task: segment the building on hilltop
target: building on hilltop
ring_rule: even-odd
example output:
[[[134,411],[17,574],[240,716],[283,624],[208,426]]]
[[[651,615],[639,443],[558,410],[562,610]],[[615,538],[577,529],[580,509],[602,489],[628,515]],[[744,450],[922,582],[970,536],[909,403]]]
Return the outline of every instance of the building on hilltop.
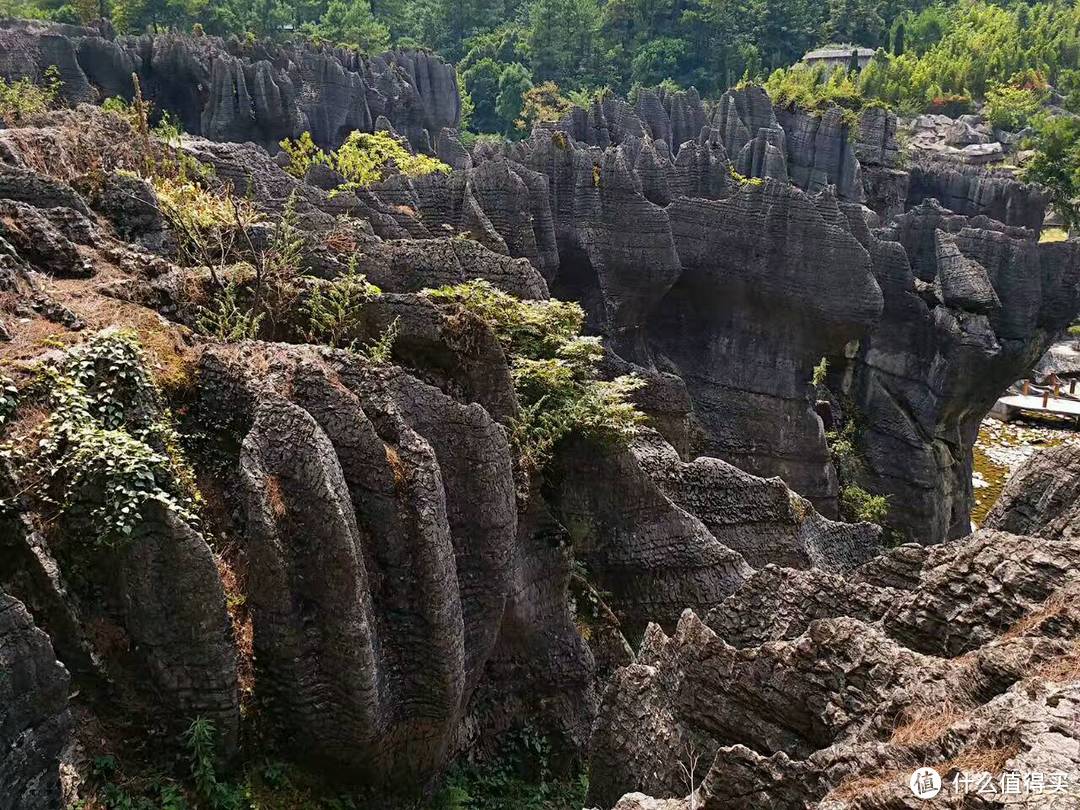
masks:
[[[853,50],[857,51],[858,65],[860,70],[867,65],[875,53],[873,49],[846,44],[831,44],[808,52],[803,56],[801,61],[811,66],[823,64],[831,69],[837,67],[847,67],[850,63]]]

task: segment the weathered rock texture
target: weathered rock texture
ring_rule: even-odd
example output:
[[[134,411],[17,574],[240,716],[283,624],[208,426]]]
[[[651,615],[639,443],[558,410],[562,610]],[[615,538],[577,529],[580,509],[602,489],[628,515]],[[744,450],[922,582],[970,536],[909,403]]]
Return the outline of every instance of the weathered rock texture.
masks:
[[[485,146],[466,156],[452,137],[459,106],[452,71],[432,56],[408,52],[362,61],[345,53],[168,36],[109,40],[88,29],[51,29],[29,24],[6,28],[0,35],[30,58],[11,61],[4,71],[40,69],[46,55],[70,73],[72,100],[120,91],[133,61],[156,103],[179,114],[188,130],[218,140],[252,140],[267,144],[307,128],[326,146],[382,116],[418,148],[445,156],[457,171],[412,180],[397,176],[361,192],[326,195],[336,180],[321,166],[302,183],[282,173],[257,147],[194,141],[187,147],[237,188],[256,187],[256,197],[280,206],[299,187],[314,228],[346,215],[367,221],[371,231],[351,234],[371,258],[365,268],[373,277],[389,266],[423,286],[430,267],[450,266],[443,279],[472,274],[481,251],[429,244],[388,248],[371,239],[429,239],[462,234],[494,253],[531,263],[554,295],[583,302],[591,331],[604,335],[618,357],[651,372],[681,377],[689,406],[682,436],[666,434],[682,453],[716,456],[757,475],[778,476],[829,516],[837,514],[838,484],[808,381],[822,356],[831,360],[835,413],[857,422],[868,471],[857,483],[891,499],[890,526],[907,538],[929,543],[966,532],[970,497],[966,476],[974,428],[994,396],[1025,370],[1077,308],[1076,248],[1034,244],[1045,202],[1038,190],[994,174],[929,162],[900,171],[894,115],[870,109],[853,128],[837,109],[814,115],[795,109],[775,109],[762,88],[733,89],[707,108],[695,91],[642,90],[633,105],[607,94],[503,151]],[[52,226],[20,213],[21,230],[31,245]],[[657,421],[678,422],[671,402],[653,401]],[[141,241],[167,249],[167,240],[147,221]],[[332,257],[312,256],[312,265],[328,276],[337,271]],[[511,286],[522,265],[505,262],[501,277]],[[530,296],[541,293],[536,279],[515,285]],[[97,207],[117,210],[107,190]],[[930,213],[934,198],[951,214]]]
[[[187,416],[205,437],[198,459],[214,514],[206,516],[246,564],[230,595],[250,611],[252,649],[238,649],[211,532],[157,502],[146,505],[131,543],[101,550],[80,568],[81,525],[69,515],[58,521],[17,470],[0,470],[0,587],[23,603],[79,686],[78,708],[175,738],[173,726],[200,714],[214,719],[225,758],[237,748],[240,674],[281,755],[300,759],[329,777],[414,791],[431,784],[457,755],[481,753],[521,717],[535,718],[583,752],[598,706],[598,674],[616,671],[593,735],[595,800],[611,806],[628,789],[682,797],[677,761],[690,742],[714,765],[702,797],[721,782],[747,808],[814,803],[853,779],[917,759],[940,762],[1005,749],[1018,762],[1072,762],[1048,729],[1064,724],[1075,701],[1061,677],[1076,628],[1073,536],[1055,529],[1039,539],[992,530],[934,549],[908,543],[877,559],[880,529],[830,521],[838,489],[810,379],[820,358],[829,357],[834,419],[851,419],[864,461],[861,483],[892,498],[891,526],[926,544],[965,531],[973,427],[996,395],[1075,313],[1080,261],[1075,243],[1038,245],[1033,231],[923,203],[886,223],[860,204],[856,146],[889,169],[888,121],[870,122],[854,141],[836,117],[775,110],[761,91],[742,91],[706,119],[694,94],[643,94],[639,112],[608,98],[498,155],[480,150],[451,175],[392,179],[356,193],[329,194],[335,179],[317,170],[302,181],[285,173],[260,146],[189,138],[183,148],[215,171],[208,185],[247,189],[262,218],[248,234],[262,245],[291,196],[306,237],[297,296],[337,278],[353,260],[384,292],[355,309],[359,342],[398,331],[386,363],[305,343],[298,304],[274,326],[284,343],[219,343],[188,334],[201,270],[173,265],[174,240],[147,184],[123,182],[133,156],[117,121],[86,107],[50,113],[33,127],[0,132],[0,291],[13,328],[0,350],[24,365],[41,358],[43,340],[130,319],[172,360],[198,352],[196,367],[176,373]],[[638,373],[646,384],[634,394],[652,423],[626,446],[565,439],[543,472],[519,469],[510,433],[520,412],[510,363],[496,334],[478,318],[417,291],[475,277],[527,299],[557,294],[583,301],[589,329],[606,338],[602,374]],[[915,724],[927,700],[958,707],[941,736],[893,735],[898,714]],[[602,602],[603,631],[583,639],[582,591]],[[1053,497],[1018,530],[1037,535],[1060,512]],[[86,148],[106,156],[100,184],[80,176]],[[183,62],[187,40],[153,39],[148,46]],[[624,638],[648,629],[636,663]]]
[[[860,212],[848,208],[848,217],[873,260],[874,273],[884,294],[885,306],[879,325],[842,357],[831,358],[830,387],[847,400],[860,431],[858,442],[865,464],[864,486],[870,491],[890,494],[890,525],[908,540],[931,542],[968,533],[971,496],[971,451],[980,421],[1010,380],[1020,378],[1036,362],[1080,304],[1080,254],[1076,243],[1039,244],[1031,230],[1003,225],[987,218],[954,215],[930,200],[895,219],[887,229],[876,232],[860,229]]]
[[[1076,643],[1079,546],[1072,537],[1038,538],[984,531],[932,550],[903,545],[845,578],[766,567],[704,620],[688,611],[671,637],[651,626],[634,663],[616,672],[605,694],[592,742],[591,800],[602,807],[689,809],[689,798],[655,803],[644,795],[681,798],[690,792],[681,767],[698,756],[695,805],[700,808],[841,808],[906,807],[912,763],[935,766],[950,783],[954,773],[1019,771],[1038,763],[1067,772],[1080,756]],[[948,787],[941,799],[969,807]]]
[[[1038,230],[1042,227],[1047,201],[1045,195],[1038,187],[1020,182],[1008,175],[962,164],[925,158],[914,162],[910,169],[909,204],[916,205],[927,199],[936,199],[942,206],[959,214],[988,216],[1005,224],[1022,226]]]
[[[36,627],[24,604],[0,591],[0,807],[4,810],[49,810],[61,806],[58,766],[60,751],[66,745],[71,729],[71,719],[68,707],[69,676],[63,666],[57,661],[48,637]]]
[[[1011,477],[985,521],[987,527],[1011,532],[1056,538],[1075,538],[1080,528],[1080,444],[1066,443],[1037,453]]]
[[[426,226],[466,232],[495,251],[526,258],[543,274],[553,295],[583,302],[591,329],[605,336],[616,354],[640,367],[681,377],[690,399],[690,433],[679,449],[721,458],[757,475],[778,476],[828,514],[836,514],[838,485],[808,382],[820,358],[830,358],[830,385],[848,408],[833,411],[860,426],[859,447],[868,468],[857,483],[891,499],[890,527],[906,538],[932,543],[968,531],[970,451],[976,426],[1000,391],[1028,368],[1080,305],[1075,245],[1039,246],[1032,231],[994,220],[1017,221],[1020,210],[1041,222],[1041,196],[1011,181],[989,176],[977,178],[981,190],[956,215],[907,192],[907,174],[896,169],[895,120],[883,111],[869,111],[853,136],[837,110],[818,119],[795,110],[774,110],[763,90],[753,89],[726,93],[707,120],[694,94],[642,94],[634,107],[609,95],[537,131],[505,154],[479,150],[470,169],[418,183],[396,178],[372,190],[376,196],[416,211]],[[705,121],[697,137],[673,143],[676,121]],[[861,205],[867,187],[886,223]],[[874,175],[864,183],[859,154]]]
[[[242,438],[240,492],[246,519],[258,693],[286,743],[303,739],[307,761],[350,779],[427,779],[463,748],[465,728],[490,728],[517,703],[547,705],[570,738],[582,741],[589,724],[594,664],[565,609],[571,558],[581,560],[628,632],[655,619],[671,626],[686,603],[705,610],[722,603],[752,572],[739,553],[723,545],[697,517],[681,508],[652,477],[663,467],[682,466],[673,450],[654,434],[651,465],[639,461],[638,453],[573,443],[562,446],[541,490],[522,509],[516,500],[513,461],[505,430],[480,404],[460,401],[398,369],[373,367],[345,355],[271,345],[207,351],[201,364],[202,413],[230,417]],[[771,554],[787,559],[819,555],[835,568],[849,567],[876,545],[876,528],[832,525],[778,482],[761,481],[727,466],[695,481],[697,496],[712,506],[708,522],[747,538],[761,522],[774,527]],[[773,492],[753,513],[724,507],[754,489]],[[405,355],[420,320],[413,317],[403,325]],[[408,296],[387,296],[394,311],[408,312]],[[513,683],[491,681],[491,672],[515,671]],[[480,354],[472,364],[506,361]]]
[[[270,147],[282,139],[310,131],[315,141],[326,148],[337,146],[353,130],[372,132],[382,116],[417,149],[432,154],[442,129],[458,127],[460,104],[453,67],[427,52],[393,51],[369,59],[344,49],[320,49],[303,45],[241,44],[238,40],[168,34],[121,37],[104,36],[98,29],[32,23],[9,23],[0,32],[0,78],[40,78],[50,65],[58,66],[63,83],[61,93],[71,103],[100,101],[109,96],[133,97],[132,73],[138,75],[145,97],[177,117],[186,132],[224,141],[254,141]]]

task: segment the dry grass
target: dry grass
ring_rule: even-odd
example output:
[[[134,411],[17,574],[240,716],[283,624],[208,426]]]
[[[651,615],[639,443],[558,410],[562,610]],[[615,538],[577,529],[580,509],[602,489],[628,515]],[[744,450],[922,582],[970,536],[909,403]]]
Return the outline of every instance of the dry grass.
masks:
[[[214,556],[218,571],[226,596],[226,604],[232,625],[234,640],[237,651],[237,672],[242,712],[246,714],[252,705],[254,696],[255,681],[252,616],[246,600],[246,574],[242,555],[234,546]]]
[[[1057,242],[1064,241],[1069,237],[1065,229],[1058,227],[1050,227],[1045,229],[1041,232],[1039,242]]]
[[[155,313],[147,311],[145,317],[137,319],[131,326],[135,329],[146,356],[151,373],[157,385],[169,396],[177,394],[187,389],[191,384],[194,361],[192,354],[182,339],[180,328],[168,322]]]
[[[405,485],[406,481],[406,470],[403,462],[395,447],[389,445],[385,445],[385,453],[387,462],[391,469],[393,476],[395,485],[398,489],[402,489]]]
[[[1009,761],[1019,753],[1019,747],[1000,748],[972,748],[947,761],[926,764],[938,771],[944,781],[948,781],[952,775],[958,772],[970,774],[988,773],[994,776],[1000,776]],[[909,779],[915,767],[904,769],[895,769],[871,774],[855,776],[843,782],[829,793],[822,801],[847,801],[873,793],[883,789],[900,787],[906,794]]]
[[[287,512],[287,508],[283,493],[282,485],[280,480],[277,476],[269,475],[266,480],[266,495],[268,504],[275,519],[280,520],[286,516]]]
[[[26,401],[19,404],[4,433],[6,440],[11,442],[13,448],[20,454],[31,455],[36,447],[42,431],[50,416],[50,412],[39,404],[31,401]]]
[[[1049,660],[1036,669],[1033,675],[1048,681],[1059,683],[1067,683],[1080,681],[1080,641],[1075,641],[1070,650],[1060,657]]]
[[[1003,772],[1008,761],[1016,757],[1020,750],[1019,746],[1010,746],[1001,748],[975,748],[963,751],[956,757],[936,765],[932,765],[944,778],[949,775],[958,772],[973,774],[978,773],[988,773],[994,776],[998,776]]]
[[[1009,628],[1000,638],[1006,639],[1021,637],[1027,634],[1043,622],[1060,614],[1067,606],[1068,602],[1065,591],[1061,590],[1056,592],[1047,598],[1041,605],[1024,616]]]
[[[331,250],[336,253],[344,255],[350,255],[356,252],[358,246],[354,234],[348,230],[339,228],[330,232],[325,238],[325,245]]]
[[[889,741],[892,745],[911,746],[929,743],[939,739],[956,723],[968,716],[969,712],[960,706],[947,701],[934,705],[919,705],[910,707],[902,713]]]
[[[891,770],[869,775],[856,776],[847,780],[834,789],[822,801],[844,801],[875,792],[883,788],[899,785],[906,786],[911,774],[911,769]]]

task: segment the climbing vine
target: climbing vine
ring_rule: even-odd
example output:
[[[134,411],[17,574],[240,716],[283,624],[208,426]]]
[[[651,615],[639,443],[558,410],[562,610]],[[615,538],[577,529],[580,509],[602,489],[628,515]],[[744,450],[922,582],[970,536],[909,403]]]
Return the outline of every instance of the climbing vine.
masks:
[[[27,395],[50,413],[36,432],[38,438],[28,465],[39,498],[59,513],[82,523],[93,545],[109,547],[128,542],[136,532],[145,505],[154,501],[191,523],[197,523],[195,510],[198,497],[191,472],[179,453],[176,433],[162,414],[160,393],[147,371],[140,346],[134,332],[123,331],[101,334],[71,350],[58,362],[42,366]]]

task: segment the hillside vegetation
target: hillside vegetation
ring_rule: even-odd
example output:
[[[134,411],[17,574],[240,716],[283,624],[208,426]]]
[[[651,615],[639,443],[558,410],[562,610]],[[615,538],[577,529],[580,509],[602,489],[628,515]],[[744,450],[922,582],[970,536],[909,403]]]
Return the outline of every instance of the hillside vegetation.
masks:
[[[1050,82],[1069,98],[1074,109],[1080,104],[1080,13],[1075,4],[1053,0],[1036,4],[975,2],[927,4],[924,0],[831,0],[827,2],[744,0],[488,0],[406,2],[399,0],[265,0],[251,4],[230,0],[212,5],[205,0],[3,0],[0,13],[78,23],[106,15],[120,32],[169,29],[242,38],[253,44],[256,37],[300,37],[375,53],[390,45],[428,47],[457,64],[473,131],[521,135],[533,116],[521,112],[545,97],[581,103],[604,87],[625,95],[635,87],[671,83],[715,97],[740,80],[769,80],[769,88],[804,104],[823,98],[851,107],[878,100],[912,113],[928,110],[964,111],[972,100],[993,99],[1006,119]],[[831,41],[881,49],[856,81],[843,76],[833,79],[802,67],[776,74],[797,62],[808,51]]]

